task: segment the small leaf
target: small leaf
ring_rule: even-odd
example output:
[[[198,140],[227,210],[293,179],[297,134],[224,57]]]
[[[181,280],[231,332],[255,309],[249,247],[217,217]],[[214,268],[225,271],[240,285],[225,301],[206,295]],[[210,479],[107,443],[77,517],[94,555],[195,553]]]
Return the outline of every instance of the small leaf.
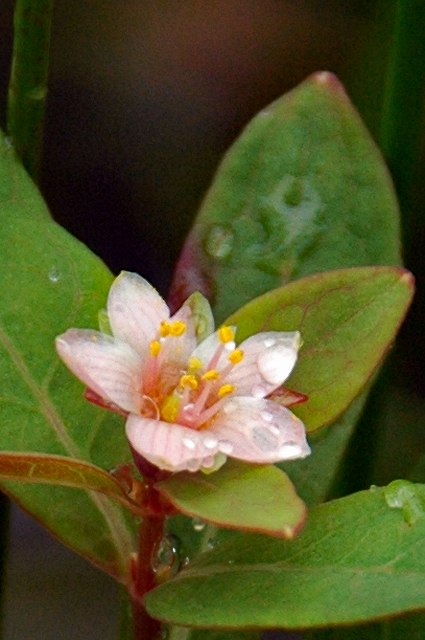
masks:
[[[140,509],[133,503],[120,484],[112,476],[96,466],[66,457],[49,455],[0,452],[0,480],[15,481],[26,484],[41,484],[70,487],[86,491],[90,490],[99,492],[119,502],[133,513],[140,515]]]
[[[304,504],[297,495],[292,484],[286,474],[271,465],[253,466],[234,461],[229,461],[218,471],[209,475],[185,473],[176,474],[157,484],[156,488],[179,510],[188,516],[195,516],[224,528],[239,529],[264,533],[276,537],[292,538],[296,535],[304,523],[306,512]]]
[[[235,534],[233,539],[198,557],[173,579],[157,588],[146,596],[147,609],[152,616],[173,624],[206,628],[265,628],[312,629],[325,626],[357,624],[425,608],[425,518],[418,519],[413,525],[406,524],[402,512],[387,505],[383,489],[375,488],[312,509],[305,529],[294,541],[271,540],[262,536]],[[425,498],[425,484],[415,489]]]
[[[292,408],[294,412],[305,422],[308,430],[312,431],[335,420],[360,392],[377,367],[392,342],[403,319],[413,295],[413,278],[406,270],[389,267],[367,267],[342,270],[320,274],[296,281],[280,289],[267,293],[247,304],[225,321],[238,327],[237,339],[241,341],[258,331],[300,331],[303,343],[295,369],[287,385],[308,396],[308,401]]]

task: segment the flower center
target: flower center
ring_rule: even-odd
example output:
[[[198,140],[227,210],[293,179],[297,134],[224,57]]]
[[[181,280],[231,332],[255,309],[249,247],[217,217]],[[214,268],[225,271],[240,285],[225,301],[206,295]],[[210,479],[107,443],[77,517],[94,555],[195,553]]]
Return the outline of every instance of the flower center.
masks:
[[[161,323],[158,333],[158,338],[150,343],[149,354],[143,377],[143,395],[156,405],[158,418],[170,423],[178,423],[194,429],[206,429],[211,421],[228,397],[236,392],[236,388],[226,380],[233,368],[243,360],[243,352],[236,348],[234,339],[235,335],[233,328],[228,326],[221,327],[217,332],[218,344],[207,364],[195,357],[191,357],[184,368],[173,362],[173,354],[179,345],[175,343],[167,344],[170,340],[184,340],[186,326],[184,322],[179,321],[174,323]],[[145,401],[140,412],[145,415],[144,408],[148,405]]]

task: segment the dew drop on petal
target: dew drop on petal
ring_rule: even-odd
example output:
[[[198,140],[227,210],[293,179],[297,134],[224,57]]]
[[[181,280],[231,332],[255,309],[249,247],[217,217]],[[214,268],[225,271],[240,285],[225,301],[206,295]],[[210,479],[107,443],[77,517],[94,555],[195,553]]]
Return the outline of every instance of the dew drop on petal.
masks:
[[[270,425],[269,429],[271,433],[277,436],[279,435],[281,431],[280,430],[276,425]]]
[[[264,340],[264,346],[267,348],[272,347],[276,342],[276,340],[272,338],[268,338]]]
[[[273,419],[273,414],[267,411],[263,411],[260,415],[262,419],[266,422],[271,422]]]
[[[278,440],[275,435],[272,434],[269,429],[259,426],[261,427],[254,427],[252,431],[252,439],[255,444],[261,451],[266,452],[270,452],[275,450],[278,446]]]
[[[226,440],[220,440],[219,443],[219,447],[220,451],[226,455],[230,455],[233,451],[233,447],[232,443]]]
[[[254,385],[254,386],[251,391],[251,395],[255,398],[264,398],[267,394],[267,389],[264,387],[260,385]]]
[[[187,448],[191,450],[195,449],[196,445],[194,441],[189,438],[182,438],[182,444]]]
[[[193,529],[197,532],[201,532],[205,529],[206,525],[206,523],[202,520],[198,518],[193,518],[192,521],[192,525]]]
[[[279,448],[279,454],[280,457],[285,460],[289,460],[299,458],[302,453],[302,450],[300,446],[294,443],[288,443]]]
[[[186,469],[189,471],[194,472],[198,471],[202,463],[203,462],[196,458],[194,459],[188,460],[186,464]]]
[[[281,384],[289,375],[296,361],[297,355],[295,351],[282,345],[279,345],[274,348],[271,348],[262,353],[258,358],[258,368],[261,375],[265,381],[271,384]]]
[[[157,576],[159,580],[163,580],[171,578],[178,572],[180,565],[179,550],[180,542],[176,536],[170,534],[163,537],[154,551],[151,566],[153,571]]]
[[[203,442],[203,445],[208,449],[212,449],[216,448],[218,444],[218,440],[216,438],[210,437],[205,437],[202,442]]]

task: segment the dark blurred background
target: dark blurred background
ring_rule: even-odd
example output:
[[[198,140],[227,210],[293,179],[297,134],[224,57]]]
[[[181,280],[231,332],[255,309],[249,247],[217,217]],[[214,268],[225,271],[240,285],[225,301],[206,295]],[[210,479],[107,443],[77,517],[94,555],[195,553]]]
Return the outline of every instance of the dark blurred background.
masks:
[[[360,0],[208,0],[56,0],[53,31],[50,88],[46,126],[45,152],[41,188],[55,219],[95,251],[115,273],[124,268],[142,273],[165,294],[182,242],[220,158],[246,123],[258,110],[317,70],[326,69],[337,73],[374,132],[381,110],[384,71],[391,41],[387,34],[395,3]],[[20,514],[13,519],[14,542],[11,547],[4,619],[6,632],[4,640],[96,639],[115,639],[114,584],[49,540],[48,536]],[[5,97],[10,65],[13,0],[0,0],[0,122],[5,123]]]

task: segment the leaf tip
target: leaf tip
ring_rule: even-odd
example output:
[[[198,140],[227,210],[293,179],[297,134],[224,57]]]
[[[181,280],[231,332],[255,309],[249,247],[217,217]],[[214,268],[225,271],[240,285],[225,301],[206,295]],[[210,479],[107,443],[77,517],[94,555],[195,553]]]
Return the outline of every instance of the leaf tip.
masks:
[[[309,80],[315,84],[326,88],[345,97],[346,97],[346,93],[344,88],[342,84],[334,73],[327,71],[320,71],[316,72],[310,76]]]
[[[399,269],[400,275],[400,281],[405,284],[406,284],[408,288],[410,288],[413,292],[415,288],[415,278],[413,274],[409,271],[407,269],[401,268]]]

